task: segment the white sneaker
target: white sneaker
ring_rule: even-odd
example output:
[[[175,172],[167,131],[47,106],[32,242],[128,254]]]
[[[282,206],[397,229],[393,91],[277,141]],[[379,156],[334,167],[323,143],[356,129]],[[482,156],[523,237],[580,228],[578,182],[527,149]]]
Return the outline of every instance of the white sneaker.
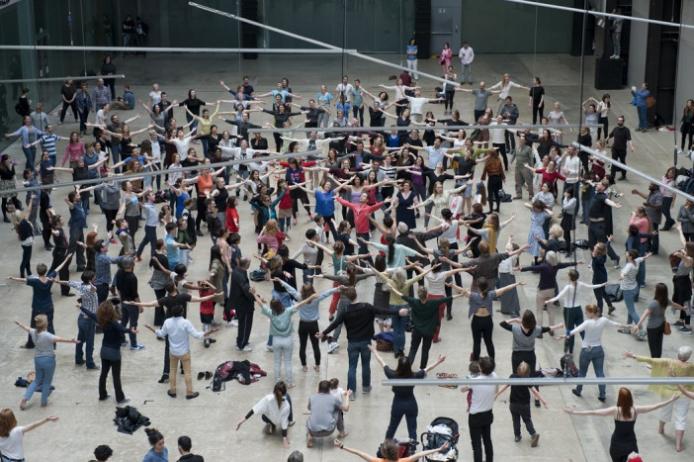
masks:
[[[233,327],[238,327],[238,321],[236,319],[232,319],[234,320],[230,321],[229,325]]]
[[[337,342],[333,342],[328,345],[328,354],[332,354],[339,348],[339,344]]]
[[[243,349],[244,352],[252,352],[253,350],[251,346],[250,345],[246,345]]]
[[[266,345],[266,351],[271,352],[273,352],[273,347],[269,345]]]

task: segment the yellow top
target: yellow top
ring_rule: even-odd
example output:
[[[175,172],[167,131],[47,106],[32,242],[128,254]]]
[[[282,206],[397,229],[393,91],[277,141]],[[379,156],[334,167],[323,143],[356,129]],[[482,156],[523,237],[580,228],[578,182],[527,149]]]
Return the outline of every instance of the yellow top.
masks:
[[[694,376],[694,363],[684,362],[677,359],[661,358],[652,358],[644,356],[636,356],[633,358],[640,362],[644,362],[651,365],[651,377],[690,377]],[[675,393],[680,392],[676,385],[654,385],[649,386],[648,390],[658,394],[669,399]],[[694,391],[694,386],[685,386],[690,391]]]

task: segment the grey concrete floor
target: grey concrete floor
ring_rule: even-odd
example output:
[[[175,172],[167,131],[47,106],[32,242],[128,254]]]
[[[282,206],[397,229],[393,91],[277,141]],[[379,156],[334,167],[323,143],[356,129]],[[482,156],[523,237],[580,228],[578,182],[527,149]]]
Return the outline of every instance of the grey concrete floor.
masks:
[[[309,461],[331,461],[355,459],[334,449],[329,439],[319,441],[314,449],[305,449],[304,428],[306,402],[320,379],[338,377],[345,385],[347,365],[344,338],[336,355],[324,355],[320,372],[302,372],[295,351],[294,366],[296,388],[292,390],[297,425],[290,430],[291,450],[283,450],[279,438],[262,435],[262,424],[256,417],[236,433],[234,426],[256,400],[272,390],[272,377],[246,387],[232,381],[221,394],[211,392],[203,380],[194,383],[201,396],[196,401],[173,400],[166,395],[167,386],[155,383],[161,374],[163,344],[142,328],[139,338],[147,349],[137,352],[123,350],[123,381],[126,397],[164,433],[174,461],[177,436],[187,434],[193,438],[194,449],[211,461],[234,460],[284,460],[292,449],[301,449]],[[21,349],[25,335],[11,323],[16,319],[26,322],[30,312],[31,290],[16,283],[0,286],[0,320],[2,328],[0,366],[0,406],[14,408],[21,425],[54,413],[61,420],[26,435],[25,444],[28,460],[87,460],[96,444],[110,444],[115,450],[114,462],[140,460],[149,447],[142,430],[131,436],[117,433],[112,422],[115,402],[98,402],[96,389],[98,374],[74,366],[71,346],[59,345],[54,391],[48,409],[39,408],[37,396],[28,411],[17,410],[22,391],[13,386],[15,378],[33,369],[32,352]],[[250,75],[257,91],[268,91],[280,77],[288,77],[296,94],[312,96],[323,82],[333,89],[343,71],[341,61],[333,57],[261,56],[260,60],[239,62],[234,58],[152,56],[117,58],[118,69],[126,74],[138,97],[145,99],[151,82],[159,82],[172,98],[183,100],[188,88],[197,88],[203,99],[212,100],[226,96],[217,83],[221,78],[233,86],[244,73]],[[538,449],[530,448],[527,433],[520,444],[514,443],[510,416],[503,398],[495,405],[494,441],[497,460],[599,462],[610,460],[607,451],[613,425],[609,418],[573,418],[561,411],[564,406],[576,405],[579,409],[600,408],[596,390],[589,386],[579,400],[565,387],[548,387],[541,390],[549,402],[549,409],[533,410],[535,425],[542,436]],[[550,102],[560,101],[570,121],[577,121],[580,91],[578,58],[559,55],[478,56],[473,77],[494,83],[502,72],[510,72],[515,80],[527,85],[534,74],[543,77]],[[373,454],[383,438],[389,417],[391,390],[378,384],[384,375],[372,362],[373,392],[369,395],[359,394],[346,418],[347,444]],[[194,372],[211,371],[224,360],[249,358],[271,372],[273,355],[262,348],[268,331],[268,321],[257,312],[251,341],[255,351],[241,354],[234,349],[235,328],[225,328],[215,336],[218,341],[209,350],[194,342],[192,350]],[[416,391],[420,410],[417,429],[421,434],[432,419],[442,415],[456,419],[461,427],[460,460],[471,460],[464,394],[439,387],[418,387]],[[466,374],[471,341],[465,301],[455,301],[453,321],[443,323],[442,342],[432,347],[431,357],[442,354],[448,358],[438,370]],[[636,428],[644,460],[682,461],[694,458],[692,430],[686,435],[684,452],[675,454],[673,428],[668,425],[665,437],[656,433],[657,415],[640,416]],[[629,155],[628,164],[659,177],[672,162],[673,134],[652,132],[635,135],[636,153]],[[607,376],[648,376],[648,369],[621,358],[626,349],[648,355],[647,345],[610,330],[605,336]],[[661,236],[661,256],[649,259],[647,285],[637,309],[642,310],[657,281],[670,285],[671,274],[665,256],[679,246],[674,230]],[[641,200],[628,193],[633,188],[646,189],[646,183],[632,175],[627,182],[619,183],[625,207],[615,212],[616,250],[623,249],[626,219]],[[371,89],[397,72],[350,58],[346,61],[345,72]],[[0,244],[3,248],[0,278],[16,274],[21,250],[9,225],[0,225]],[[62,298],[55,292],[57,334],[69,337],[76,335],[76,312],[74,298]],[[519,242],[526,240],[529,218],[515,203],[503,205],[502,218],[515,211],[517,218],[500,239],[512,233]],[[497,328],[495,339],[500,377],[510,375],[511,336]],[[540,366],[557,366],[562,350],[562,343],[549,339],[538,342],[537,352]],[[193,280],[206,277],[209,237],[203,237],[193,254],[194,262],[188,272]],[[629,127],[636,125],[628,91],[613,91],[614,114],[625,113]],[[528,284],[520,289],[522,307],[533,308],[537,277],[523,273],[518,278]],[[694,343],[694,338],[675,332],[665,339],[664,356],[672,356],[679,345]],[[145,263],[136,266],[142,300],[153,300],[154,293],[147,285],[149,270]],[[252,221],[242,219],[243,250],[246,255],[254,254]],[[300,247],[307,220],[301,213],[298,226],[291,231],[290,251]],[[466,121],[472,117],[471,97],[458,95],[455,103]],[[638,403],[652,403],[659,399],[642,387],[631,387]],[[50,254],[36,243],[32,265],[50,262]],[[519,103],[522,122],[528,121],[525,91],[511,93]],[[53,194],[58,213],[66,214],[63,189]],[[372,285],[360,286],[360,299],[370,301]],[[420,62],[420,68],[437,74],[436,61]],[[95,209],[88,221],[104,227],[104,219]],[[599,97],[601,93],[587,83],[582,94]],[[627,312],[621,303],[614,319],[624,322]],[[18,160],[24,162],[16,142],[8,151]],[[57,127],[58,133],[66,135],[77,126],[70,124]],[[269,283],[259,283],[256,288],[269,297]],[[243,202],[240,209],[243,218],[250,217],[250,207]],[[607,405],[616,400],[616,389],[609,387]],[[586,76],[592,76],[592,60],[586,59]],[[589,279],[589,268],[580,266],[583,281]],[[141,322],[152,322],[152,312],[145,312]],[[609,269],[610,280],[617,280],[618,271]],[[146,116],[133,123],[134,128],[142,127]],[[327,325],[327,306],[319,324]],[[396,435],[406,436],[404,421]],[[579,228],[578,237],[586,236],[586,227]],[[199,327],[197,314],[189,317]],[[566,274],[560,274],[560,285],[566,281]],[[441,106],[430,106],[439,115]],[[177,109],[176,116],[183,120],[183,113]],[[434,86],[424,80],[425,90]],[[264,114],[253,118],[265,122]],[[323,280],[318,288],[328,287]]]

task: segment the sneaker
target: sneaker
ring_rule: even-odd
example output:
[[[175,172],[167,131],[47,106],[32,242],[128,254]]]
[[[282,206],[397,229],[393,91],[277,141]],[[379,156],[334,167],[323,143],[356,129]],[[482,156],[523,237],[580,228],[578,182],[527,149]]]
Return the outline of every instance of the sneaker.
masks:
[[[618,260],[614,260],[613,268],[616,269],[620,269],[620,259],[616,259]]]
[[[139,351],[145,349],[145,346],[140,344],[137,344],[133,346],[130,346],[130,350],[137,351]]]
[[[118,403],[116,404],[121,406],[129,403],[131,399],[125,398],[116,402]]]
[[[189,400],[191,400],[197,398],[199,396],[199,392],[195,392],[190,395],[186,395],[186,399]]]
[[[369,394],[372,389],[372,387],[370,386],[366,387],[363,387],[362,389],[362,393],[365,394]]]
[[[332,354],[339,348],[339,344],[337,342],[333,342],[328,345],[328,354]]]
[[[606,397],[602,396],[604,397],[598,397],[598,400],[603,403],[606,401]]]
[[[251,346],[250,345],[246,345],[243,349],[244,352],[252,352],[253,350]]]
[[[158,379],[158,383],[162,384],[170,382],[169,381],[169,374],[163,374],[159,380]]]
[[[538,446],[540,434],[536,433],[535,434],[531,436],[531,447],[535,448],[536,447]]]
[[[680,327],[684,326],[684,321],[680,319],[680,320],[677,321],[672,324],[675,326]]]
[[[608,308],[608,315],[612,315],[616,309],[613,305],[609,305]]]
[[[687,334],[691,334],[692,332],[692,328],[685,325],[679,328],[680,333],[681,332]]]
[[[521,441],[522,437],[520,436],[515,436],[514,441],[517,443]]]
[[[355,393],[351,393],[353,394],[350,394],[350,401],[354,401],[356,400],[356,396]]]
[[[273,347],[270,345],[266,345],[266,351],[271,352],[273,352]]]
[[[573,394],[578,397],[581,397],[581,392],[580,392],[576,389],[575,388],[571,390],[572,394]]]
[[[238,327],[238,321],[235,319],[233,319],[228,325],[232,326],[233,327]]]

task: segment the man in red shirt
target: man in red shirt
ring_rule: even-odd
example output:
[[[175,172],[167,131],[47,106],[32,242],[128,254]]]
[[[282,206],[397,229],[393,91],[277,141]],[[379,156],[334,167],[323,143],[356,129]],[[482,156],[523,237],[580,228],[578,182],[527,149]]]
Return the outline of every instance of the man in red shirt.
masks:
[[[362,193],[360,197],[360,202],[357,204],[352,203],[340,197],[336,197],[336,200],[345,207],[349,208],[353,211],[356,235],[359,238],[363,239],[365,241],[369,241],[370,237],[369,217],[374,212],[380,208],[386,203],[391,201],[391,197],[385,200],[372,205],[368,205],[368,197],[367,193]],[[368,248],[360,239],[359,255],[369,253]]]

